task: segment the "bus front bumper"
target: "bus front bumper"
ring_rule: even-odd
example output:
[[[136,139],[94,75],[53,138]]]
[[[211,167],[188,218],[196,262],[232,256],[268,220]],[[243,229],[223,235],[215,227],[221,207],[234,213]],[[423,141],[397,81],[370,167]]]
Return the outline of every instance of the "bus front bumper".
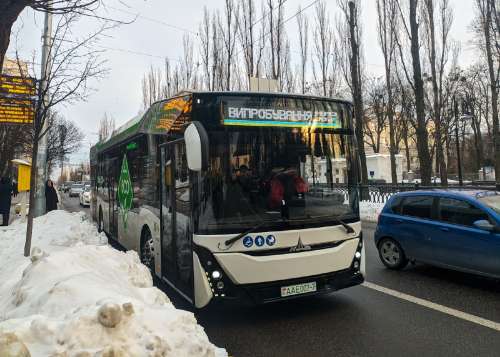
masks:
[[[331,293],[346,288],[358,285],[364,283],[364,278],[360,271],[356,269],[350,268],[345,270],[308,277],[263,283],[227,286],[226,294],[223,296],[219,295],[213,300],[236,300],[243,303],[262,304],[293,299],[311,296],[321,295]],[[311,292],[286,296],[282,296],[282,288],[304,284],[316,282],[316,290]]]

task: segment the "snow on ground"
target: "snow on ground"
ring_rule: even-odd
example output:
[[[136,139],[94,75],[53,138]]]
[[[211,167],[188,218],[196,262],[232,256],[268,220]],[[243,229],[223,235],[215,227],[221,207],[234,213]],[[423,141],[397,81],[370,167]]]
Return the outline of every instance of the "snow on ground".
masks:
[[[35,219],[31,258],[24,258],[23,253],[26,224],[24,220],[18,220],[8,227],[0,227],[0,356],[5,357],[8,344],[14,349],[24,344],[32,356],[84,357],[99,356],[107,357],[152,356],[227,356],[226,352],[210,343],[202,327],[198,325],[193,314],[175,308],[164,293],[153,286],[150,272],[140,261],[136,252],[121,252],[110,247],[104,234],[98,234],[94,226],[83,213],[70,213],[63,211],[54,211]],[[11,356],[27,356],[20,353]]]

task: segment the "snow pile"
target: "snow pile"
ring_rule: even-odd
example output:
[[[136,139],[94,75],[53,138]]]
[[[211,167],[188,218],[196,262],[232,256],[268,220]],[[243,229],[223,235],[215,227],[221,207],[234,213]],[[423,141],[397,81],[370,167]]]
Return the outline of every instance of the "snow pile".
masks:
[[[376,203],[368,201],[361,201],[360,204],[360,214],[361,220],[366,221],[373,222],[377,222],[378,218],[379,215],[385,204],[386,203]]]
[[[81,357],[104,356],[226,356],[225,351],[217,348],[210,343],[202,327],[198,325],[193,314],[175,308],[163,292],[153,287],[151,275],[146,267],[141,264],[136,252],[119,252],[107,245],[106,236],[98,234],[92,223],[87,221],[83,213],[69,213],[62,211],[55,211],[35,219],[31,258],[22,257],[26,223],[20,220],[9,227],[0,229],[0,355],[4,357],[9,349],[19,351],[9,356],[76,356]]]

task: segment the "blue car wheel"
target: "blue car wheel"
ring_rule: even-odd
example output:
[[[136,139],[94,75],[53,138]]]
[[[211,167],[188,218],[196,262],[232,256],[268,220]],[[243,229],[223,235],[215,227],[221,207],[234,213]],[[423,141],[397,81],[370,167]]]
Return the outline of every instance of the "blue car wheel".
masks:
[[[408,264],[408,260],[400,244],[392,238],[386,237],[381,240],[378,245],[379,256],[383,264],[388,268],[397,270],[404,268]]]

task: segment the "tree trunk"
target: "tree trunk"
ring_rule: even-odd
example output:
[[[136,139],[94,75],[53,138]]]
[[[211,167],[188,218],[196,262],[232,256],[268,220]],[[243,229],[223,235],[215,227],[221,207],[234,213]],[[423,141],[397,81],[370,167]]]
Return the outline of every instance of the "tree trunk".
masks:
[[[386,62],[386,78],[388,97],[388,112],[389,130],[390,148],[389,146],[390,155],[391,175],[392,183],[396,185],[398,181],[397,176],[396,157],[395,159],[396,150],[395,139],[394,116],[393,105],[392,90],[390,70]]]
[[[429,23],[430,39],[430,54],[429,58],[432,76],[433,103],[435,130],[435,143],[436,167],[443,185],[447,185],[447,172],[446,163],[444,159],[442,136],[441,107],[439,100],[439,92],[436,65],[436,52],[434,16],[433,0],[427,0],[427,15]]]
[[[500,138],[498,104],[498,91],[496,73],[495,75],[496,69],[494,66],[493,56],[491,46],[491,31],[490,31],[492,23],[492,8],[494,8],[493,0],[487,0],[488,2],[486,9],[485,20],[483,24],[483,28],[485,40],[486,55],[488,66],[488,71],[490,80],[491,100],[492,106],[493,136],[495,164],[495,174],[497,189],[500,189]]]
[[[409,147],[408,137],[406,134],[403,139],[405,147],[406,159],[406,164],[407,172],[411,171],[411,160],[410,156]]]
[[[362,92],[359,71],[359,45],[356,39],[356,31],[357,21],[355,15],[355,4],[351,0],[349,3],[349,25],[350,29],[351,59],[351,73],[353,93],[355,124],[355,133],[361,165],[361,177],[363,185],[368,185],[368,180],[366,158],[364,147],[363,126],[363,109]]]
[[[420,167],[421,181],[424,186],[427,186],[431,184],[432,163],[429,152],[428,141],[428,134],[426,126],[424,100],[424,93],[421,69],[419,47],[419,39],[417,17],[417,0],[410,0],[410,18],[411,40],[411,49],[413,69],[414,85],[415,99],[416,105],[417,125],[416,129],[417,145]]]

